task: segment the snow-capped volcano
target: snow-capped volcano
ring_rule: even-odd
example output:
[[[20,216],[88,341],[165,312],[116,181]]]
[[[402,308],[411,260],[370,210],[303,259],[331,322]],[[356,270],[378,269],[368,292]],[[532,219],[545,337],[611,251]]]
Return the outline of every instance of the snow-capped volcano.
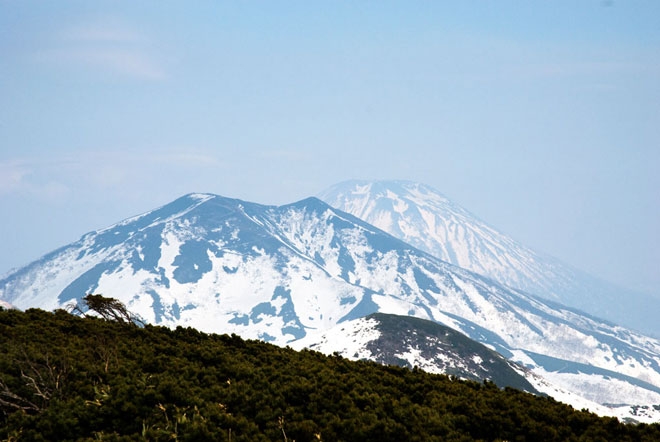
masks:
[[[332,186],[317,196],[332,206],[356,216],[406,242],[445,261],[488,277],[507,285],[653,335],[660,336],[660,322],[657,317],[660,307],[660,299],[626,290],[600,280],[546,255],[531,250],[482,221],[429,186],[409,181],[348,181]]]
[[[337,210],[314,197],[278,208],[207,194],[191,194],[153,211],[129,219],[108,228],[86,234],[80,240],[51,253],[0,281],[0,298],[19,308],[39,307],[48,310],[64,307],[91,292],[118,299],[148,322],[169,326],[191,326],[207,332],[236,333],[247,338],[257,338],[283,345],[343,322],[377,312],[419,317],[441,323],[536,371],[555,375],[555,382],[600,403],[660,404],[660,341],[536,298],[440,260],[347,213]]]

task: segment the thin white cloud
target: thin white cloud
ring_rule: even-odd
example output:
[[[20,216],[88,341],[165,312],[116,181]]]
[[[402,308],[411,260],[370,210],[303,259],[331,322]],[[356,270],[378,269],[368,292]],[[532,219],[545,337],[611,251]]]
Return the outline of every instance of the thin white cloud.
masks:
[[[314,157],[311,152],[292,149],[271,149],[269,150],[264,150],[257,152],[257,156],[261,158],[274,160],[295,161],[299,161],[308,160]]]
[[[168,152],[160,153],[156,156],[156,160],[163,163],[172,164],[181,166],[198,167],[216,167],[222,164],[215,156],[203,152],[189,151],[184,151],[180,152],[174,151]],[[147,154],[152,158],[152,154]]]
[[[70,196],[73,191],[71,186],[59,181],[54,180],[41,184],[37,189],[33,189],[33,193],[38,193],[40,197],[48,201],[61,201],[65,199]]]
[[[0,162],[0,196],[15,195],[36,197],[45,201],[51,201],[60,200],[70,193],[71,189],[69,185],[64,182],[52,177],[43,169],[43,165],[39,161],[35,162],[24,159],[19,160],[12,160],[4,162]]]
[[[623,75],[633,75],[656,76],[660,73],[660,60],[654,46],[647,49],[639,47],[630,47],[623,44],[605,48],[599,45],[584,43],[568,44],[548,41],[542,42],[534,40],[526,41],[483,35],[479,36],[456,34],[452,40],[441,40],[433,46],[434,55],[439,59],[452,61],[443,65],[443,72],[458,78],[481,82],[522,81],[570,80],[581,79],[585,85],[592,81],[596,84],[606,84],[610,89],[613,82],[608,81]]]
[[[83,49],[73,48],[65,48],[48,51],[42,54],[41,59],[63,64],[67,66],[76,65],[84,67],[141,79],[160,80],[167,77],[165,71],[148,55],[138,50],[115,48],[87,48]]]
[[[30,173],[29,168],[22,161],[10,161],[8,162],[0,163],[0,195],[12,193],[18,191],[24,184],[26,176]]]
[[[572,61],[559,60],[554,62],[532,63],[528,65],[519,66],[517,69],[519,73],[532,77],[572,77],[577,76],[600,77],[608,75],[650,73],[654,73],[658,71],[657,66],[648,63],[646,64],[635,62]]]
[[[150,183],[166,184],[169,178],[209,175],[210,169],[214,172],[224,167],[224,163],[212,154],[199,150],[189,149],[173,150],[158,151],[104,150],[78,152],[55,156],[44,156],[37,158],[21,158],[0,162],[0,196],[14,195],[35,197],[41,199],[62,199],[78,188],[94,192],[122,191],[133,186],[146,186]]]
[[[117,43],[135,43],[145,41],[145,37],[140,33],[123,24],[117,23],[99,22],[97,23],[90,23],[74,26],[66,29],[61,32],[62,39],[74,42],[94,42]]]
[[[149,39],[124,24],[99,22],[85,24],[62,30],[54,39],[55,45],[38,53],[37,60],[69,68],[78,68],[91,69],[107,73],[140,79],[153,80],[161,80],[167,78],[166,71],[149,45]]]

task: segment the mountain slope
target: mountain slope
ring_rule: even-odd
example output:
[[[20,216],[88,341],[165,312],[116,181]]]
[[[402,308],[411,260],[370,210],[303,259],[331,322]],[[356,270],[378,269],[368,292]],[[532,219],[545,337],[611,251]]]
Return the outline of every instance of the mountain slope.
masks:
[[[39,307],[49,310],[60,308],[92,292],[119,299],[148,322],[168,326],[192,326],[206,332],[234,333],[283,345],[304,337],[310,332],[327,330],[342,322],[379,312],[418,317],[444,324],[538,372],[557,373],[557,383],[601,403],[660,404],[660,341],[533,297],[437,259],[348,214],[332,208],[315,197],[280,207],[266,206],[208,194],[190,194],[160,208],[99,231],[86,234],[79,241],[57,250],[0,281],[0,298],[19,308]],[[561,362],[577,369],[560,373]],[[592,367],[591,373],[584,373],[584,367]]]
[[[478,273],[515,288],[576,308],[629,327],[660,336],[660,321],[656,320],[660,308],[660,299],[616,287],[562,263],[557,259],[535,252],[496,230],[428,186],[408,181],[348,181],[331,187],[317,196],[332,206],[356,216],[406,242],[443,260]]]
[[[297,349],[307,348],[327,354],[339,353],[343,356],[352,359],[365,359],[389,365],[397,365],[410,368],[417,367],[427,372],[452,375],[460,378],[481,382],[486,379],[493,382],[501,388],[510,387],[525,391],[538,393],[534,387],[520,374],[513,368],[511,363],[498,353],[468,338],[464,335],[452,329],[434,322],[413,317],[378,313],[374,313],[366,317],[344,322],[319,335],[309,335],[302,339],[294,342],[292,346]]]
[[[606,406],[584,397],[562,388],[548,380],[561,375],[562,369],[557,372],[546,372],[538,366],[536,372],[544,372],[543,377],[507,360],[497,353],[453,330],[431,321],[412,317],[375,313],[362,318],[343,322],[328,330],[311,334],[290,344],[295,349],[312,349],[328,355],[339,355],[352,360],[371,360],[384,364],[397,365],[410,368],[417,367],[427,372],[445,374],[480,382],[487,379],[502,388],[507,386],[530,392],[546,394],[579,410],[586,409],[599,415],[616,417],[623,421],[643,423],[660,422],[660,404],[637,406],[611,404]],[[586,382],[593,380],[593,376],[583,376],[579,381]],[[585,373],[594,372],[594,367],[582,367]]]

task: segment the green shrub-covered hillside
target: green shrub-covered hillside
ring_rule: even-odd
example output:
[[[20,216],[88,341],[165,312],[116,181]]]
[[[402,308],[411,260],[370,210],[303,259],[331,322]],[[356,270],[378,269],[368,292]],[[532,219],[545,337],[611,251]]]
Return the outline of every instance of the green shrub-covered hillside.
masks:
[[[500,390],[492,384],[465,382],[416,370],[352,361],[308,351],[299,352],[233,336],[204,334],[189,328],[171,329],[74,316],[64,311],[49,313],[37,309],[25,312],[0,310],[0,440],[51,441],[69,440],[228,441],[452,441],[464,440],[557,441],[660,441],[660,425],[624,425],[615,420],[576,410],[545,397],[538,397],[511,389]]]

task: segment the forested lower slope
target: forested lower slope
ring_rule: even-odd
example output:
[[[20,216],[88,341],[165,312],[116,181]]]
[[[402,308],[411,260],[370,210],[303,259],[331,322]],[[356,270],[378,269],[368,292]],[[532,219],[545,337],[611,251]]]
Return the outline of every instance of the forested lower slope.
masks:
[[[494,384],[458,381],[449,377],[368,362],[355,362],[310,351],[298,352],[257,341],[246,341],[236,336],[204,334],[189,328],[141,327],[93,318],[80,318],[63,311],[52,313],[39,310],[17,311],[0,310],[0,440],[52,440],[307,441],[414,441],[493,440],[564,441],[576,440],[660,441],[660,425],[625,425],[612,418],[600,418],[587,412],[577,411],[550,398],[536,396],[511,389],[500,390]]]

